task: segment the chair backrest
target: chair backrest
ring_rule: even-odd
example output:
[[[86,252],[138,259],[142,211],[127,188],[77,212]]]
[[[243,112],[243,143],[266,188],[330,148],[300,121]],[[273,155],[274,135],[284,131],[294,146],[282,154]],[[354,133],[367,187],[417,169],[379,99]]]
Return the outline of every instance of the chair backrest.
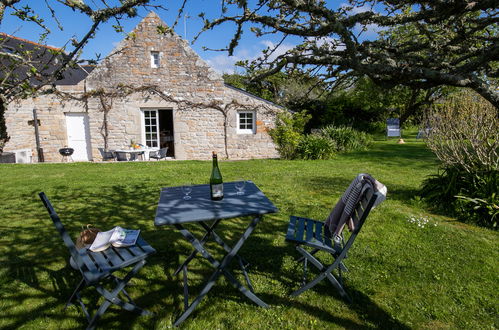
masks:
[[[387,127],[392,128],[396,128],[398,129],[400,125],[400,121],[399,118],[388,118],[386,122],[387,123]]]
[[[56,228],[70,252],[71,256],[77,265],[80,270],[84,267],[84,263],[73,241],[65,229],[60,219],[44,192],[40,192],[39,196],[47,210]]]
[[[353,243],[357,235],[360,231],[366,219],[373,207],[375,203],[378,198],[383,198],[381,192],[375,192],[373,187],[369,185],[364,191],[352,214],[352,219],[355,225],[353,230],[351,234],[340,253],[340,254],[345,254]]]
[[[169,147],[164,147],[166,148],[161,148],[159,151],[159,157],[161,158],[165,158],[167,154],[168,148]]]
[[[103,148],[98,148],[99,151],[103,160],[114,159],[114,153],[111,151],[106,150]]]

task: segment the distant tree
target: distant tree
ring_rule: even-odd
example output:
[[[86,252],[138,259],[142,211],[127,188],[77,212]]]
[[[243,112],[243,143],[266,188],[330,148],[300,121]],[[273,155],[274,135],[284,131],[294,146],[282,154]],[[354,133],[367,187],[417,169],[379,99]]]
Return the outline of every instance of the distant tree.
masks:
[[[243,89],[255,95],[283,106],[289,107],[289,105],[294,103],[298,100],[307,99],[317,99],[327,92],[323,83],[315,77],[310,76],[306,73],[299,73],[291,74],[280,72],[273,75],[256,80],[250,79],[256,74],[249,71],[244,74],[224,74],[224,82],[235,87]]]
[[[332,6],[338,2],[290,0],[270,0],[251,2],[244,0],[228,0],[222,2],[222,15],[214,19],[205,19],[204,31],[228,23],[235,24],[235,32],[226,49],[232,55],[247,27],[257,36],[273,34],[284,40],[290,36],[297,37],[302,41],[281,55],[276,52],[277,47],[268,48],[260,58],[247,65],[255,72],[265,71],[264,77],[281,71],[301,69],[310,72],[315,72],[317,76],[331,84],[337,84],[353,76],[367,76],[380,85],[387,87],[403,85],[411,88],[416,92],[446,85],[473,89],[499,109],[499,95],[495,81],[499,75],[499,60],[498,9],[496,0],[435,0],[431,1],[391,0],[350,0],[338,8]],[[362,32],[370,29],[380,31],[391,29],[392,33],[382,34],[377,39],[362,38]],[[404,29],[403,37],[395,37],[397,30],[409,24],[411,29]],[[421,96],[423,100],[428,98],[428,94]]]
[[[110,6],[106,0],[91,1],[77,0],[46,0],[45,2],[57,26],[62,30],[60,16],[62,11],[61,6],[72,10],[75,20],[82,20],[82,15],[89,17],[91,22],[83,36],[79,40],[74,36],[66,42],[65,48],[60,50],[50,49],[49,61],[58,58],[57,63],[51,61],[51,69],[47,70],[47,57],[39,55],[35,52],[19,48],[13,49],[4,47],[6,36],[0,36],[0,153],[4,144],[9,139],[5,124],[5,112],[8,104],[14,100],[33,96],[42,91],[47,92],[44,88],[58,80],[66,69],[75,64],[80,52],[90,39],[94,37],[101,25],[111,19],[117,20],[114,27],[117,32],[122,32],[120,20],[124,18],[136,17],[138,7],[160,7],[150,5],[151,0],[120,0],[117,6]],[[38,37],[39,43],[44,43],[51,31],[42,17],[30,7],[30,1],[24,0],[0,0],[0,27],[6,12],[16,17],[20,23],[25,22],[32,23],[43,31]],[[66,16],[71,11],[65,11]]]

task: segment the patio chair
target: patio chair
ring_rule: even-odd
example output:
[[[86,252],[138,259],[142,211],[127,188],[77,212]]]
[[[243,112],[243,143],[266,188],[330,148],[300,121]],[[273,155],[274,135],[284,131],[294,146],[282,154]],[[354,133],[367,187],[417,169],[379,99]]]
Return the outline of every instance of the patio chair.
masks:
[[[73,301],[77,301],[80,305],[88,321],[88,325],[87,329],[94,329],[97,321],[105,312],[110,305],[114,304],[119,306],[126,310],[135,312],[141,315],[152,315],[152,313],[137,307],[124,288],[131,279],[144,266],[146,257],[156,252],[154,249],[139,236],[135,245],[128,247],[116,248],[112,247],[100,252],[92,252],[86,248],[78,249],[66,231],[60,219],[45,194],[42,191],[39,195],[48,212],[57,230],[61,236],[71,255],[70,263],[73,268],[80,271],[82,278],[67,302],[66,307],[70,305]],[[104,297],[104,301],[97,310],[92,318],[80,297],[80,292],[87,287],[93,287],[98,293]],[[133,266],[133,267],[123,279],[119,278],[113,275],[114,272]],[[104,285],[108,285],[115,284],[114,290],[107,290]],[[117,296],[122,293],[128,302],[124,301]]]
[[[129,160],[128,155],[128,153],[124,152],[120,152],[116,151],[115,154],[117,162],[118,161],[127,161]]]
[[[150,153],[149,156],[150,160],[151,158],[153,159],[160,160],[166,158],[167,156],[168,147],[164,147],[166,148],[161,148],[161,149]]]
[[[103,161],[114,160],[115,158],[114,152],[109,150],[107,150],[103,148],[98,148],[99,151],[101,155]]]
[[[387,127],[386,130],[387,137],[401,137],[401,135],[400,122],[398,118],[388,118],[386,122]]]
[[[303,285],[290,296],[296,296],[313,287],[326,277],[338,291],[341,297],[350,302],[351,300],[344,288],[343,284],[342,271],[349,271],[343,262],[349,250],[361,229],[371,209],[385,199],[386,188],[371,177],[367,178],[365,174],[360,174],[352,183],[343,196],[334,208],[326,222],[301,217],[291,216],[285,240],[296,245],[296,249],[302,256],[296,261],[303,262]],[[307,266],[309,262],[319,270],[319,276],[307,283]],[[324,265],[315,255],[319,252],[331,255],[333,262],[329,265]],[[344,239],[343,228],[347,224],[352,231],[347,240]],[[337,276],[332,272],[337,270]]]

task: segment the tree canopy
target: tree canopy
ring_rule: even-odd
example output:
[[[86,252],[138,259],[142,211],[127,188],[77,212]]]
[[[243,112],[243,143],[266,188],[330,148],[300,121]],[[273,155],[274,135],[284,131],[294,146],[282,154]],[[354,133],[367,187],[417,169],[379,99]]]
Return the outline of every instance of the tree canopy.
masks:
[[[257,36],[276,35],[282,42],[291,36],[300,40],[294,47],[280,54],[277,46],[267,48],[261,57],[247,64],[255,72],[265,71],[264,75],[271,75],[283,70],[305,70],[334,85],[353,76],[368,76],[378,84],[388,87],[403,85],[416,89],[428,89],[443,85],[472,88],[499,109],[499,95],[497,87],[499,51],[498,16],[497,2],[493,0],[434,0],[430,1],[394,0],[371,1],[367,0],[350,0],[339,7],[336,2],[317,0],[227,0],[222,2],[222,15],[216,18],[205,18],[204,31],[232,24],[234,33],[225,50],[232,55],[243,34],[249,30]],[[377,38],[366,38],[364,32],[370,29],[378,32]]]

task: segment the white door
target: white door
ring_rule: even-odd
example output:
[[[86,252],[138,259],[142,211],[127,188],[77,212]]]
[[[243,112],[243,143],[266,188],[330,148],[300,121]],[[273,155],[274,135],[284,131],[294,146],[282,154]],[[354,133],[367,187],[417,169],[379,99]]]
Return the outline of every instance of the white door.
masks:
[[[73,148],[74,152],[71,158],[75,161],[89,161],[91,157],[90,154],[90,138],[89,131],[88,118],[85,113],[66,113],[66,119],[67,135],[68,147]]]

